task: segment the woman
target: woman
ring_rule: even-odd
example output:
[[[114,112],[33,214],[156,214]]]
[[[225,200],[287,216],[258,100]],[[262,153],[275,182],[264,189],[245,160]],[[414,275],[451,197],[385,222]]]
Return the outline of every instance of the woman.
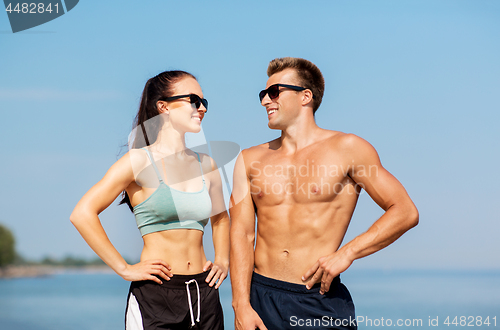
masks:
[[[223,317],[217,289],[227,276],[229,260],[229,220],[223,201],[221,180],[214,162],[208,155],[196,153],[185,147],[185,133],[201,131],[201,124],[209,104],[203,97],[201,88],[194,76],[184,71],[167,71],[149,79],[145,86],[136,120],[135,140],[130,151],[115,163],[101,180],[86,193],[76,206],[70,219],[83,237],[96,254],[119,275],[131,283],[126,314],[126,329],[181,329],[192,327],[199,329],[223,329]],[[109,241],[98,217],[99,213],[108,207],[123,190],[124,196],[123,200],[133,211],[144,241],[140,262],[132,266],[127,263]],[[203,248],[203,228],[211,218],[215,258],[214,263],[206,260]]]

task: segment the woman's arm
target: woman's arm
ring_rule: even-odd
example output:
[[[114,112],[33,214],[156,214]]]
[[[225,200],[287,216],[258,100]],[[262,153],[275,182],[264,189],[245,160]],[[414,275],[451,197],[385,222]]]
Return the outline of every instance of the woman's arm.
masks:
[[[128,187],[134,180],[134,176],[131,163],[130,153],[127,153],[112,166],[101,180],[88,191],[77,204],[70,217],[71,221],[88,244],[101,259],[119,275],[128,281],[151,280],[161,283],[160,279],[153,275],[157,275],[167,280],[172,276],[169,265],[161,260],[150,260],[139,263],[135,265],[129,265],[123,258],[111,243],[105,232],[99,219],[98,215],[110,205],[122,191]]]
[[[212,170],[208,176],[210,180],[210,188],[209,192],[212,203],[213,214],[211,217],[212,235],[215,253],[215,258],[211,270],[206,280],[210,286],[216,285],[216,289],[222,284],[223,280],[227,277],[229,265],[229,230],[230,222],[228,213],[227,213],[224,201],[222,189],[222,183],[220,175],[214,160],[210,158]],[[209,260],[204,268],[205,272],[210,266],[211,262]]]

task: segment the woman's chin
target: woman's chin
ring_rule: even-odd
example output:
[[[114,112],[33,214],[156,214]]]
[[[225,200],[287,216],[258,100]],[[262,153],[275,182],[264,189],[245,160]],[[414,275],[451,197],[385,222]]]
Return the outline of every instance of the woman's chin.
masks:
[[[196,126],[192,128],[194,129],[190,132],[195,133],[199,133],[201,130],[201,123]]]

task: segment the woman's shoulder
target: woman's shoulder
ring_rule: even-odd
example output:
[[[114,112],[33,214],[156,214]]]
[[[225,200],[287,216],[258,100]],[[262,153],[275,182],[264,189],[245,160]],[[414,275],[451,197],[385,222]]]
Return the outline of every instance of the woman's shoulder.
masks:
[[[134,173],[136,173],[140,168],[145,166],[145,160],[141,156],[136,150],[130,150],[119,158],[108,170],[104,178],[113,180],[125,181],[130,180],[134,180],[135,176]]]
[[[147,153],[144,149],[130,149],[127,153],[123,155],[121,159],[118,161],[127,162],[130,167],[135,170],[142,169],[148,166],[150,162]]]
[[[205,173],[211,172],[217,168],[217,165],[214,159],[209,155],[205,153],[200,152],[196,152],[192,150],[191,150],[195,156],[199,157],[204,174]]]

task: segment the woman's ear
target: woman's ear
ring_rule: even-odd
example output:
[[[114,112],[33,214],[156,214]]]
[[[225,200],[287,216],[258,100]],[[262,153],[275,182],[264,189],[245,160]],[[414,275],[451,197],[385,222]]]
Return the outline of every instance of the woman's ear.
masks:
[[[169,111],[167,107],[167,103],[164,101],[158,101],[156,104],[158,111],[160,114],[164,113],[169,114]]]

